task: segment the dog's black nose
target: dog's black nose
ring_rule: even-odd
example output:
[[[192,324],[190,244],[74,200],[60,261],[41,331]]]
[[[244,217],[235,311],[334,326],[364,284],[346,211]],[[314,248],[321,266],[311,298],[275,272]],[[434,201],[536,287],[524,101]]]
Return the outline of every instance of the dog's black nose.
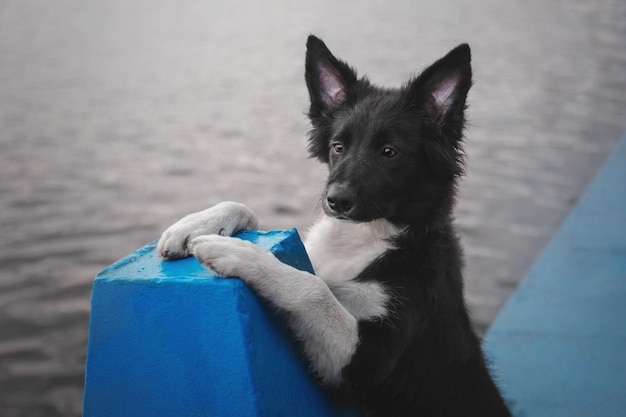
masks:
[[[328,207],[333,211],[339,214],[344,214],[348,212],[353,208],[354,202],[353,197],[347,188],[343,186],[333,184],[329,187],[326,198]]]

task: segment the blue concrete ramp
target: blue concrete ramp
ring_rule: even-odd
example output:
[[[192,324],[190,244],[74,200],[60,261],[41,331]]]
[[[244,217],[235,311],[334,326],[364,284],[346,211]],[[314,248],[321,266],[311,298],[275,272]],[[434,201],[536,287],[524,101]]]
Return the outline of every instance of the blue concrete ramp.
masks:
[[[485,340],[485,348],[493,360],[499,382],[517,417],[626,416],[626,137],[624,137],[599,172],[589,187],[490,328]]]
[[[240,280],[219,278],[199,264],[195,258],[164,262],[157,256],[154,242],[104,270],[97,276],[93,287],[84,401],[84,417],[231,416],[235,417],[260,416],[359,416],[354,410],[341,408],[328,399],[314,383],[284,327]],[[273,253],[283,262],[310,272],[312,268],[296,230],[286,231],[262,232],[241,232],[238,237],[248,240]]]

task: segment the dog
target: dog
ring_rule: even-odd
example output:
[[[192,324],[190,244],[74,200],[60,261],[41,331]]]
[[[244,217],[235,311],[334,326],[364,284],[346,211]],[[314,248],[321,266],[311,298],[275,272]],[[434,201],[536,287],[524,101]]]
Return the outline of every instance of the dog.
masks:
[[[463,138],[467,95],[472,83],[470,46],[462,43],[400,88],[379,88],[329,51],[324,42],[312,35],[307,40],[305,78],[310,97],[309,117],[312,125],[307,144],[310,155],[329,167],[328,179],[322,196],[322,212],[304,242],[316,275],[300,271],[282,263],[250,243],[230,236],[242,229],[258,229],[258,220],[253,211],[241,203],[225,202],[183,218],[163,232],[157,250],[166,261],[192,255],[223,277],[240,277],[260,296],[285,314],[288,325],[318,381],[341,398],[358,404],[366,416],[511,416],[490,374],[479,341],[472,328],[463,295],[462,251],[452,218],[458,179],[464,172]]]

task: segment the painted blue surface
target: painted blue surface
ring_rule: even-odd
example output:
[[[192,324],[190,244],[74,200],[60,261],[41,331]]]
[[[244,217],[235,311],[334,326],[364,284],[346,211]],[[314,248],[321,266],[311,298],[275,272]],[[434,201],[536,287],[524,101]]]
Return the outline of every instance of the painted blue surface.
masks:
[[[269,311],[240,280],[219,278],[192,258],[175,261],[163,261],[157,256],[154,242],[102,271],[96,278],[93,287],[84,401],[84,417],[169,416],[358,416],[354,410],[340,408],[334,404],[317,388],[284,328],[284,323]],[[259,232],[243,231],[237,237],[248,240],[273,253],[282,261],[303,270],[313,271],[296,230],[287,231]]]
[[[485,349],[493,360],[500,386],[511,403],[515,416],[522,417],[626,416],[626,136],[609,157],[577,204],[490,328],[485,340]]]

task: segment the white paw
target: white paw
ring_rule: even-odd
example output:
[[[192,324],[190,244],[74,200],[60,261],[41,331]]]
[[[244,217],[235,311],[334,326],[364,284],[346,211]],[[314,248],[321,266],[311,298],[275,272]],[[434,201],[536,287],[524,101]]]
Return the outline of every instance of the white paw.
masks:
[[[237,238],[227,237],[217,235],[199,236],[192,240],[189,246],[191,253],[204,265],[223,277],[237,277],[246,281],[250,280],[259,275],[259,271],[266,269],[269,262],[276,259],[269,254],[264,252],[252,243]]]
[[[208,209],[187,215],[171,226],[162,234],[157,247],[158,254],[165,259],[177,259],[186,257],[190,255],[189,242],[197,236],[216,234],[226,236],[230,236],[240,230],[245,229],[258,229],[258,222],[255,214],[243,204],[231,202],[223,202]]]

